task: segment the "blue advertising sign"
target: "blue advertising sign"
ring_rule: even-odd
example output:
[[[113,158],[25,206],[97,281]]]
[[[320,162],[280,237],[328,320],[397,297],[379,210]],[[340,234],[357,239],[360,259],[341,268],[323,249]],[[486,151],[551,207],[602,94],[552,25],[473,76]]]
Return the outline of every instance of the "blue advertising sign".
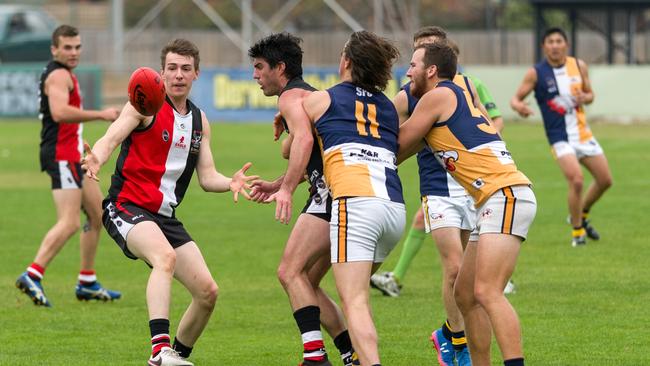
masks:
[[[204,111],[211,122],[258,122],[271,121],[277,111],[277,97],[265,97],[257,82],[252,77],[252,67],[247,69],[229,68],[212,68],[202,69],[199,79],[194,82],[191,97],[192,101]],[[338,67],[309,67],[304,69],[303,76],[304,80],[319,90],[323,90],[334,85],[339,82]],[[385,92],[388,97],[392,98],[399,90],[399,86],[408,81],[405,77],[406,68],[395,69],[395,76],[401,81],[399,85],[395,80],[391,80]]]

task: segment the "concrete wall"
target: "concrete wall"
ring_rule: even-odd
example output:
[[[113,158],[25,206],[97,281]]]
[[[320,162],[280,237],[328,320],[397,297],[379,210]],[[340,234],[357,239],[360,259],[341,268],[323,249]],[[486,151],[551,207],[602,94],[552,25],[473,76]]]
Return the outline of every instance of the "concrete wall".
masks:
[[[612,66],[594,65],[589,68],[590,77],[595,95],[595,100],[587,109],[588,120],[601,120],[621,122],[650,121],[650,92],[648,88],[650,84],[650,66],[630,66],[616,65]],[[485,66],[471,65],[465,67],[465,71],[483,80],[488,87],[499,108],[506,119],[518,118],[515,112],[510,109],[509,102],[521,82],[528,67],[522,66]],[[533,93],[526,99],[533,106],[536,113],[531,119],[542,120]]]

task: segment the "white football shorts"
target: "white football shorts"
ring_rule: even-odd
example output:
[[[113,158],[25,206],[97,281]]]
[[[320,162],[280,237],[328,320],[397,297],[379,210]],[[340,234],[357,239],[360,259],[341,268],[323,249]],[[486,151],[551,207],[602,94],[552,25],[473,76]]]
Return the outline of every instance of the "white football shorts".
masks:
[[[551,148],[554,156],[557,159],[563,156],[570,154],[576,155],[578,159],[585,157],[600,155],[604,153],[602,148],[594,137],[591,137],[588,141],[582,142],[575,142],[559,141],[553,144]]]
[[[525,240],[529,229],[535,216],[537,207],[535,196],[531,188],[527,185],[516,185],[502,188],[493,194],[477,211],[477,221],[476,232],[480,235],[488,233],[500,233],[518,236]],[[469,240],[476,239],[475,232]]]
[[[374,263],[382,263],[401,238],[406,222],[406,211],[404,203],[399,203],[376,197],[355,197],[351,198],[339,198],[332,201],[332,215],[330,223],[331,257],[332,263],[339,263],[365,261],[370,261]]]
[[[425,231],[428,233],[439,228],[450,227],[454,227],[463,230],[473,230],[476,225],[476,214],[475,203],[472,197],[468,195],[453,197],[449,197],[429,195],[422,197],[422,207],[424,215]]]

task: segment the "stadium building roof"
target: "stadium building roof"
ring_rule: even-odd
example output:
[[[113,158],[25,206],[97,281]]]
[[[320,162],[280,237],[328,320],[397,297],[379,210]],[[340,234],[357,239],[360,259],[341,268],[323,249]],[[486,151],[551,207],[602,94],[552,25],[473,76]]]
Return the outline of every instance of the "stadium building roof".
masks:
[[[570,22],[570,39],[573,49],[576,50],[578,43],[576,29],[577,23],[583,23],[589,28],[599,33],[605,38],[607,52],[606,59],[609,64],[613,63],[614,57],[614,50],[618,48],[626,52],[626,63],[635,63],[634,48],[634,36],[637,30],[635,16],[641,10],[650,9],[650,0],[619,0],[615,1],[607,0],[529,0],[535,9],[535,35],[536,43],[540,46],[542,33],[547,26],[544,17],[544,10],[557,9],[566,11]],[[623,12],[626,16],[626,41],[624,45],[615,42],[613,37],[614,29],[614,16],[615,12]],[[599,12],[605,16],[605,25],[601,26],[582,18],[579,14],[584,11]],[[541,47],[536,47],[536,60],[541,59]]]

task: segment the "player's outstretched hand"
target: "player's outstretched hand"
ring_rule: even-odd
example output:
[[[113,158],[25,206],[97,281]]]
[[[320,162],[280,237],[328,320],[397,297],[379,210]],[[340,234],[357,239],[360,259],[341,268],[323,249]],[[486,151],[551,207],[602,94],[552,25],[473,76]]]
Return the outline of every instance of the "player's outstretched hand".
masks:
[[[240,193],[247,199],[250,200],[251,198],[247,190],[251,190],[251,185],[249,182],[259,179],[259,176],[249,176],[245,175],[246,171],[252,166],[252,162],[247,162],[242,168],[233,175],[230,184],[230,191],[233,192],[233,196],[234,202],[238,202],[238,197]]]
[[[280,189],[278,192],[273,195],[273,198],[276,202],[276,208],[275,219],[279,221],[283,224],[287,224],[291,221],[292,207],[292,193],[284,189]]]
[[[93,154],[91,149],[88,143],[84,141],[84,146],[85,156],[81,159],[82,169],[86,170],[86,175],[90,178],[96,181],[100,181],[97,175],[99,171],[100,167],[99,161],[98,161],[97,157]]]
[[[259,179],[252,182],[251,187],[251,192],[250,194],[251,198],[254,202],[267,204],[274,201],[274,195],[279,189],[281,185],[283,176],[281,178],[271,182]]]
[[[282,117],[280,113],[281,112],[277,112],[274,117],[273,125],[274,137],[274,141],[277,141],[285,130],[284,125],[282,122]]]
[[[114,108],[107,108],[101,111],[102,117],[105,120],[111,122],[115,121],[119,116],[120,112],[118,109]]]

